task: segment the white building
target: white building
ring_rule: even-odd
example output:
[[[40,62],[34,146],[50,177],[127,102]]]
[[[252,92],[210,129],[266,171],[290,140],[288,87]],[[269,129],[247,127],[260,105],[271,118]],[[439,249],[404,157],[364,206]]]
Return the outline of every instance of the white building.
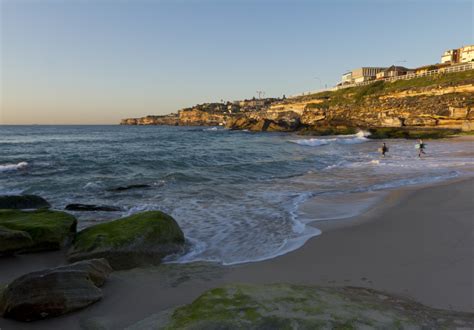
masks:
[[[376,78],[377,73],[378,73],[386,69],[386,67],[362,67],[357,69],[356,69],[351,72],[353,82],[356,83],[372,80]]]
[[[470,45],[461,48],[460,57],[460,63],[474,62],[474,45]]]
[[[341,83],[344,84],[348,84],[352,83],[352,72],[350,71],[345,73],[342,76]]]
[[[474,61],[474,45],[468,45],[470,46],[465,46],[458,49],[452,49],[445,51],[441,57],[441,63],[457,64],[458,63],[465,63]]]

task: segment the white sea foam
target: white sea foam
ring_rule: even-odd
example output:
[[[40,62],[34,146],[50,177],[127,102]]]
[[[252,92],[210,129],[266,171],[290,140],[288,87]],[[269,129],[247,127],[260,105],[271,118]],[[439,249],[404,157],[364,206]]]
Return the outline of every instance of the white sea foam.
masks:
[[[363,131],[359,131],[358,133],[351,135],[343,135],[333,138],[320,138],[302,139],[290,141],[297,144],[305,146],[322,146],[327,145],[331,143],[346,144],[354,144],[366,142],[370,133]]]
[[[20,162],[16,164],[10,164],[0,165],[0,172],[6,172],[20,170],[26,169],[29,165],[27,162]]]

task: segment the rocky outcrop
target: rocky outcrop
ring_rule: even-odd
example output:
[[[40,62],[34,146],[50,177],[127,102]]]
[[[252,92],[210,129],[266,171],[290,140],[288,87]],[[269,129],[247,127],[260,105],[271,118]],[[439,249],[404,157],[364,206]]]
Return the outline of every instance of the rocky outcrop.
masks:
[[[119,211],[123,210],[120,207],[103,205],[83,204],[68,204],[65,208],[65,210],[74,211],[97,211],[110,212]]]
[[[48,208],[51,206],[46,200],[39,196],[33,195],[6,195],[4,196],[0,196],[0,209],[29,209]]]
[[[194,109],[189,109],[187,110],[183,110],[179,112],[179,125],[188,126],[217,126],[221,124],[225,123],[226,119],[228,115],[224,113],[210,112]]]
[[[326,129],[343,131],[348,128],[420,128],[464,130],[471,131],[474,125],[474,105],[472,97],[474,90],[474,70],[463,72],[451,73],[437,77],[424,77],[406,81],[388,82],[378,81],[368,85],[318,93],[287,99],[250,100],[242,104],[235,102],[231,104],[217,103],[209,103],[181,110],[178,116],[179,125],[218,125],[224,123],[229,129],[243,129],[255,131],[313,131],[317,133]]]
[[[122,120],[120,124],[123,125],[164,125],[177,126],[179,123],[179,119],[177,114],[168,114],[170,115],[156,116],[148,116],[140,118],[127,118]]]
[[[105,223],[100,224],[87,228],[77,234],[68,255],[68,260],[73,261],[96,258],[106,258],[114,269],[130,269],[138,266],[159,264],[164,256],[182,251],[184,244],[184,235],[177,223],[172,217],[159,211],[148,211]]]
[[[1,242],[3,252],[11,253],[16,252],[31,252],[45,250],[56,250],[60,249],[70,242],[76,231],[77,221],[72,215],[63,212],[46,210],[25,211],[15,210],[0,210],[0,227],[7,229],[2,234],[9,239]],[[32,244],[27,244],[29,236],[32,240]]]
[[[102,291],[98,288],[103,285],[112,270],[106,259],[93,259],[69,265],[26,274],[12,281],[0,294],[0,313],[3,317],[15,319],[21,321],[32,321],[62,315],[85,307],[96,302],[102,298]]]
[[[272,284],[268,285],[231,285],[221,288],[217,288],[206,292],[190,304],[154,315],[128,328],[128,330],[151,329],[367,329],[437,329],[472,328],[474,324],[474,314],[435,309],[420,304],[408,299],[369,289],[350,287],[315,287],[285,284]]]

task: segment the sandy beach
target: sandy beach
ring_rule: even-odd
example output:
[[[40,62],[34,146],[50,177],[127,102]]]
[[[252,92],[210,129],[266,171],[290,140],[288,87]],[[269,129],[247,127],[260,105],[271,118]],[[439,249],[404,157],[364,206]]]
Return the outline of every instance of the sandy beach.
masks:
[[[33,323],[20,323],[0,318],[0,329],[46,329],[57,328],[78,329],[99,324],[108,328],[123,328],[159,311],[190,302],[206,290],[227,283],[273,283],[280,282],[301,284],[369,287],[410,298],[433,307],[460,311],[473,312],[473,278],[474,242],[473,237],[474,191],[474,179],[467,179],[421,188],[406,188],[392,191],[374,208],[358,217],[342,220],[320,221],[313,224],[323,230],[323,234],[308,241],[301,249],[270,260],[227,267],[201,263],[185,264],[170,264],[157,267],[115,272],[104,287],[104,299],[98,303],[77,313]],[[4,283],[25,272],[53,266],[63,262],[63,256],[59,253],[26,255],[0,260],[0,282]],[[305,212],[311,212],[311,201],[305,207]]]

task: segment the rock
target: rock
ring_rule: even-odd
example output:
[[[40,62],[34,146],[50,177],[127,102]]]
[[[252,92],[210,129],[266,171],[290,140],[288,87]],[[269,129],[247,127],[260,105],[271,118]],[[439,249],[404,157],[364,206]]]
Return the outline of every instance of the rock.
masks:
[[[114,269],[127,269],[143,265],[159,264],[162,258],[170,254],[177,253],[183,249],[184,241],[184,235],[177,223],[172,217],[159,211],[148,211],[109,222],[96,225],[85,229],[77,234],[67,258],[72,261],[95,258],[106,258]]]
[[[133,189],[150,188],[151,186],[152,185],[144,184],[131,184],[133,185],[121,186],[109,189],[107,190],[109,191],[118,192]]]
[[[454,119],[463,119],[467,118],[469,110],[467,107],[456,107],[450,106],[449,109],[449,116]]]
[[[103,285],[112,270],[106,259],[93,259],[69,265],[26,274],[14,280],[4,289],[0,299],[0,312],[4,317],[24,321],[32,321],[62,315],[85,307],[101,299],[102,293],[99,287]]]
[[[404,124],[406,126],[433,126],[437,125],[437,120],[433,118],[427,117],[410,117],[405,119]]]
[[[28,252],[44,250],[55,250],[60,249],[70,241],[74,235],[76,230],[77,220],[71,215],[63,212],[46,210],[25,211],[15,210],[0,210],[0,226],[10,230],[24,232],[31,237],[33,244],[28,246],[23,246],[15,252]],[[20,239],[25,242],[25,238]],[[16,234],[18,238],[19,233]]]
[[[10,254],[30,247],[34,244],[33,240],[29,234],[25,231],[13,230],[0,226],[0,255]]]
[[[463,130],[461,131],[468,131],[466,132],[474,131],[474,120],[465,120],[467,121],[463,121],[461,129]]]
[[[474,327],[474,314],[433,309],[410,300],[369,289],[350,287],[318,287],[284,284],[270,284],[268,285],[231,285],[221,288],[217,288],[206,292],[190,304],[156,314],[128,328],[128,330],[149,329],[360,329],[364,328],[377,329],[408,329],[470,328]]]
[[[83,204],[68,204],[65,208],[65,210],[74,211],[107,211],[105,212],[121,211],[122,209],[118,207],[112,206],[103,205]]]
[[[51,206],[46,200],[41,197],[33,195],[7,195],[5,196],[0,196],[0,209],[29,209],[48,208]]]

